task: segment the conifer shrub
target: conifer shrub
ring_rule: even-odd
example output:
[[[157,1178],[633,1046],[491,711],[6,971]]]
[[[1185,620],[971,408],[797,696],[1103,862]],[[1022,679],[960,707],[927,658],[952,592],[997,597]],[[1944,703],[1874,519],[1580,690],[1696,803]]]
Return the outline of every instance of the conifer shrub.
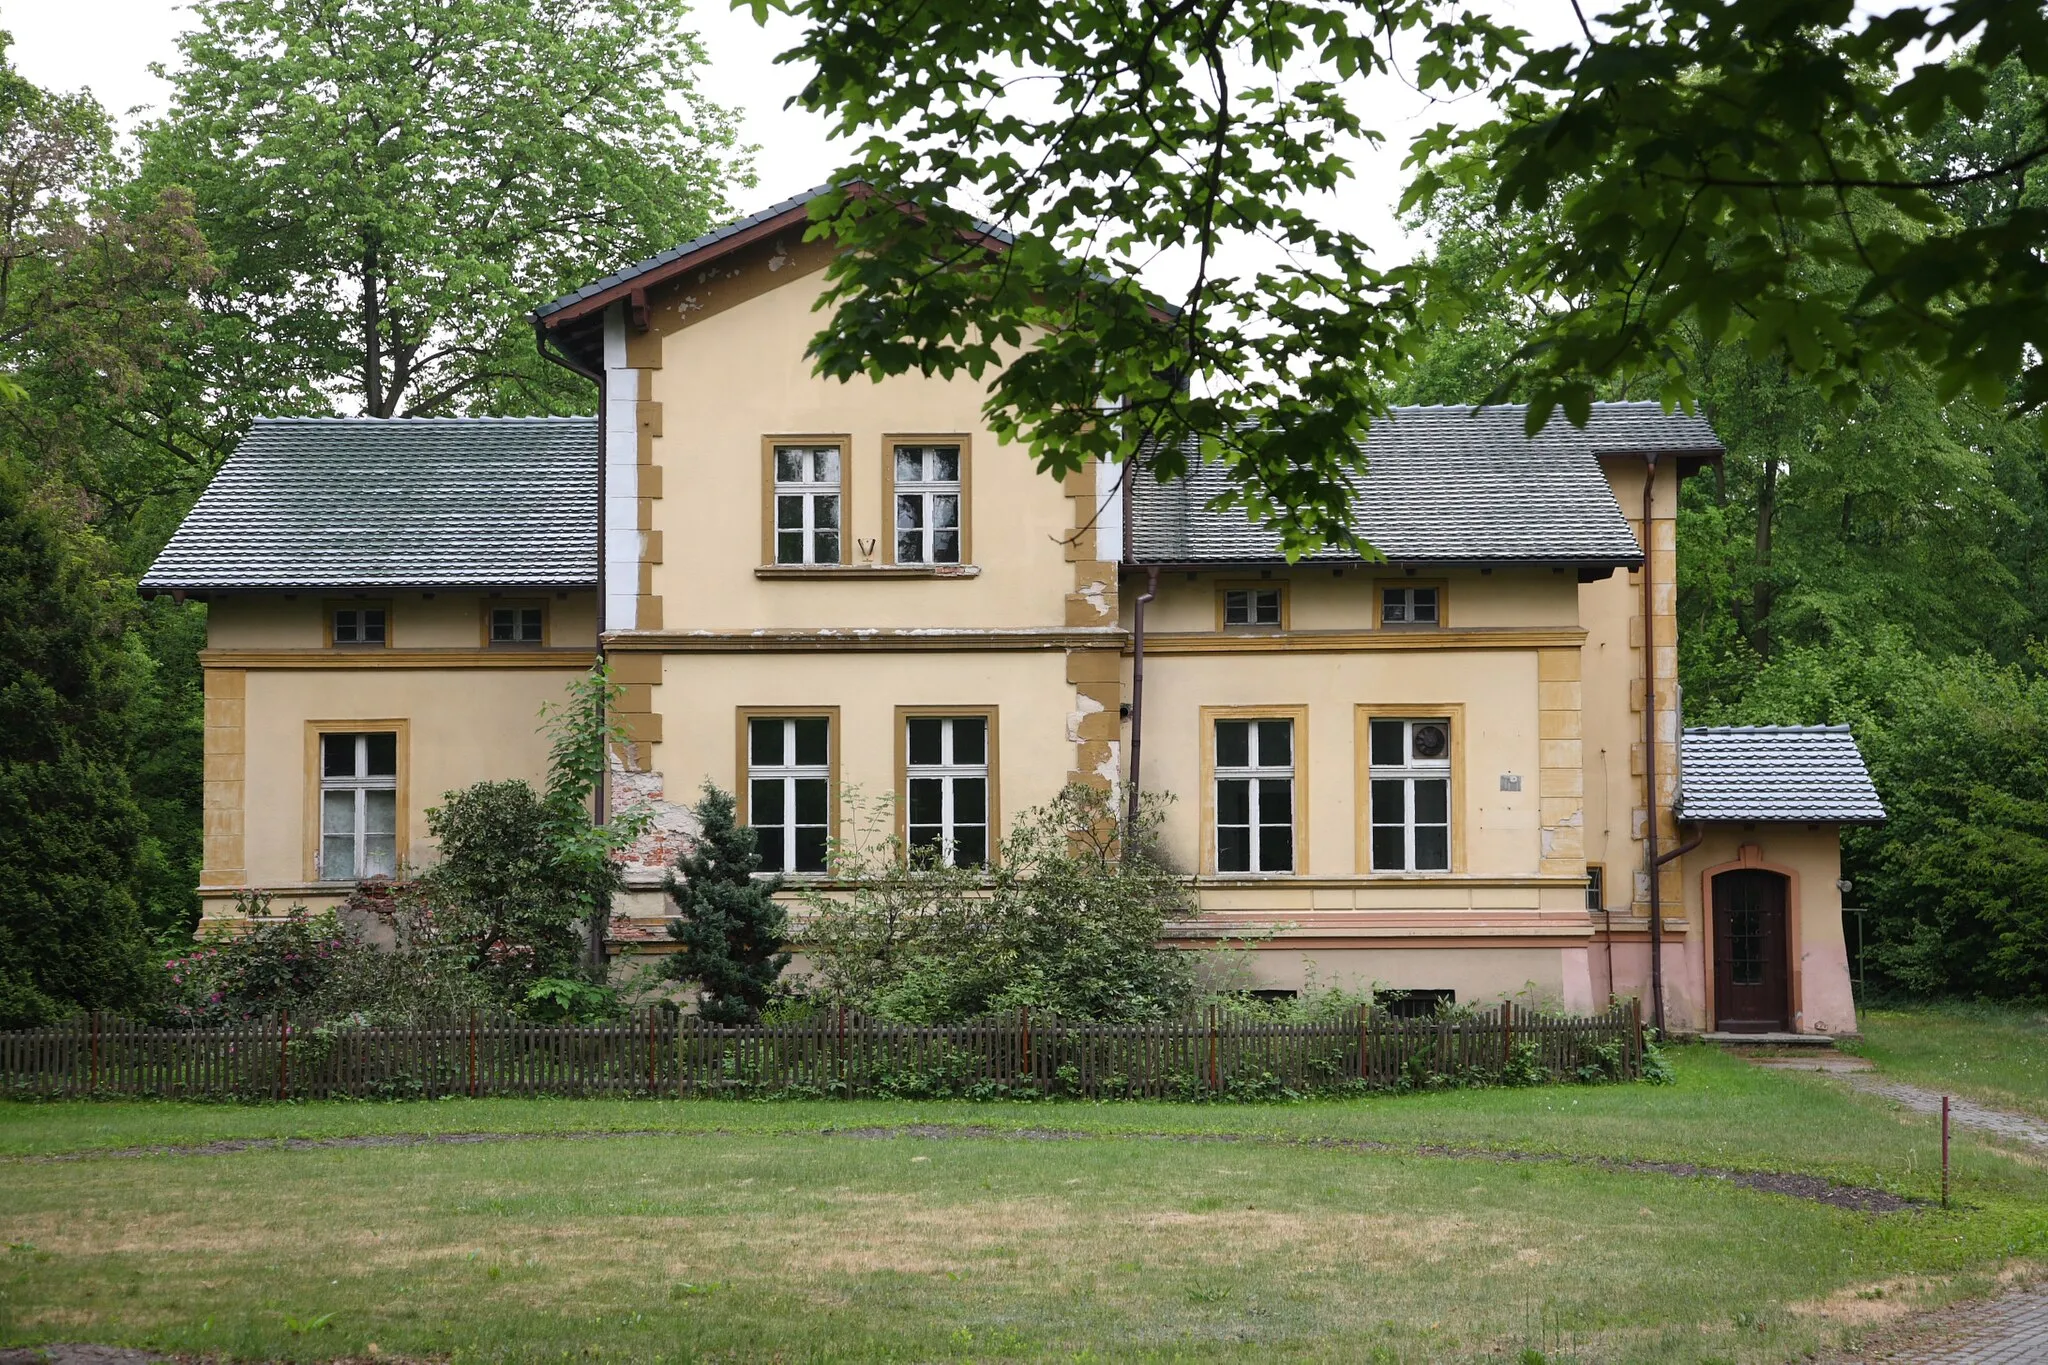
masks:
[[[681,856],[663,886],[679,912],[669,931],[680,947],[664,964],[664,973],[671,979],[698,984],[698,1012],[706,1021],[719,1024],[749,1023],[759,1019],[792,955],[786,949],[788,928],[785,910],[772,898],[781,885],[780,877],[757,877],[761,864],[755,831],[736,822],[734,796],[707,783],[695,810],[700,830],[691,848]]]

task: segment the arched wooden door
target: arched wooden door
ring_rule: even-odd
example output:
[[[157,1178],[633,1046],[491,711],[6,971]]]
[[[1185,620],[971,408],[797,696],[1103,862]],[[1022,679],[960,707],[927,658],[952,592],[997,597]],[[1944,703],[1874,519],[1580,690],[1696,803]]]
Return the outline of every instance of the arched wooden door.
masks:
[[[1716,1028],[1730,1032],[1778,1032],[1790,1029],[1788,880],[1784,875],[1758,869],[1725,872],[1713,878],[1713,922]]]

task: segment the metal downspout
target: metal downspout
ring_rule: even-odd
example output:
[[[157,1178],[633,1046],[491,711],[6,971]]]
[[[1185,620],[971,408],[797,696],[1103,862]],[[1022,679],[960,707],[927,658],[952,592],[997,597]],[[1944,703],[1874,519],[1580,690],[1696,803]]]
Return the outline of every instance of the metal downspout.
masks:
[[[1147,568],[1147,590],[1136,599],[1133,623],[1133,669],[1129,779],[1128,783],[1126,829],[1134,838],[1140,811],[1140,777],[1142,742],[1145,623],[1145,607],[1156,596],[1159,568],[1155,566]]]
[[[1665,1030],[1661,914],[1661,868],[1664,860],[1659,856],[1659,808],[1656,736],[1656,653],[1654,623],[1654,494],[1657,452],[1647,452],[1642,524],[1644,560],[1642,575],[1644,643],[1644,764],[1646,797],[1645,864],[1648,873],[1649,931],[1653,1023],[1661,1038]]]

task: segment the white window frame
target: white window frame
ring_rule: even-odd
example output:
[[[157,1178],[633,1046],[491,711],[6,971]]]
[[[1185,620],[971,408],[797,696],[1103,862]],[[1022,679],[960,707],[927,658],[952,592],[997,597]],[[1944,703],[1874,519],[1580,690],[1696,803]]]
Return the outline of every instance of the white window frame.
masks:
[[[389,610],[382,606],[338,606],[331,609],[329,622],[330,638],[334,645],[341,647],[385,647],[389,640]],[[342,638],[342,618],[345,614],[352,618],[348,628],[353,638]],[[376,639],[366,638],[373,627],[376,633]],[[373,622],[369,619],[373,614],[377,619]]]
[[[316,871],[321,882],[352,882],[397,875],[398,827],[404,816],[398,809],[398,734],[390,731],[320,733],[316,752],[320,790],[316,813],[319,824]],[[385,833],[368,829],[369,795],[374,792],[392,793],[391,864],[388,869],[372,870],[369,865],[368,840]],[[372,775],[368,772],[368,741],[373,737],[389,737],[393,747],[392,773]],[[335,740],[353,740],[353,773],[330,776],[327,772],[328,746]],[[328,830],[329,795],[352,796],[351,828],[347,831]],[[330,876],[328,856],[330,839],[350,839],[350,875]]]
[[[1293,717],[1281,716],[1216,717],[1210,737],[1214,759],[1212,805],[1215,864],[1218,875],[1291,875],[1298,867],[1300,839],[1299,796],[1296,768],[1300,739]],[[1288,858],[1286,867],[1266,867],[1261,831],[1281,826],[1281,821],[1264,819],[1266,798],[1265,782],[1284,781],[1287,787]],[[1222,761],[1221,728],[1227,725],[1247,726],[1247,764],[1226,766]],[[1246,782],[1247,825],[1224,824],[1224,782]],[[1225,868],[1223,831],[1227,828],[1247,831],[1247,867]],[[1288,737],[1287,763],[1266,762],[1271,756],[1264,752],[1263,725],[1286,725]]]
[[[825,875],[829,868],[831,830],[833,718],[828,713],[782,716],[751,714],[745,717],[746,730],[748,826],[753,829],[774,828],[782,833],[784,867],[762,867],[759,874],[798,877]],[[799,721],[817,721],[826,727],[824,760],[815,764],[798,762],[796,728]],[[802,822],[797,819],[797,783],[816,780],[824,787],[824,819],[822,824]],[[797,833],[801,829],[823,829],[824,849],[819,867],[799,869],[791,865],[796,861]],[[754,731],[755,725],[779,724],[782,744],[781,763],[761,764],[755,758]],[[760,822],[756,783],[778,782],[781,787],[783,821],[776,826],[765,826]]]
[[[1441,625],[1442,589],[1436,586],[1388,586],[1381,589],[1380,623],[1384,626],[1407,627],[1416,626],[1433,627]],[[1427,594],[1427,619],[1417,616],[1421,594]],[[1397,617],[1391,613],[1398,607],[1401,614]]]
[[[894,505],[891,515],[895,562],[902,564],[960,564],[965,556],[965,447],[958,444],[901,442],[891,447]],[[951,451],[954,462],[954,477],[947,479],[934,476],[935,456]],[[934,542],[937,532],[953,531],[952,557],[938,558]],[[942,500],[950,498],[954,518],[951,527],[936,526],[937,510]],[[919,468],[917,478],[905,479],[901,461],[909,453],[916,452]],[[915,536],[915,554],[905,555],[903,537],[907,534]],[[914,525],[904,525],[905,511],[910,511],[916,520]]]
[[[1257,587],[1223,588],[1223,622],[1226,628],[1280,628],[1284,619],[1281,587]],[[1262,598],[1270,598],[1270,620],[1262,619]],[[1244,619],[1232,620],[1233,608],[1242,605]]]
[[[1455,799],[1453,763],[1457,732],[1449,717],[1371,716],[1367,726],[1368,763],[1367,812],[1368,853],[1374,873],[1427,874],[1449,873],[1454,862]],[[1444,820],[1423,822],[1416,819],[1416,784],[1442,782],[1444,795]],[[1403,762],[1397,765],[1375,762],[1374,731],[1380,726],[1400,725]],[[1418,828],[1443,830],[1443,865],[1424,868],[1417,866],[1416,835]],[[1438,758],[1418,758],[1415,753],[1415,731],[1422,726],[1439,726],[1445,737],[1444,753]],[[1379,831],[1398,828],[1402,831],[1402,864],[1398,867],[1382,867],[1378,854]],[[1401,821],[1382,820],[1377,785],[1383,782],[1402,784]]]
[[[773,443],[770,457],[773,480],[770,514],[771,553],[775,564],[795,566],[837,565],[844,562],[845,540],[843,481],[845,473],[845,450],[835,443]],[[794,559],[783,558],[783,535],[792,533],[800,535],[801,557]],[[783,476],[784,453],[796,454],[801,460],[800,478],[792,480]],[[795,501],[799,523],[785,526],[783,518],[785,498]],[[819,553],[819,537],[829,534],[834,537],[834,553],[827,558]],[[820,507],[827,502],[832,506],[831,527],[821,526]],[[821,456],[830,455],[834,471],[828,480],[821,473]]]
[[[941,782],[941,815],[938,823],[940,860],[949,866],[959,866],[958,831],[978,828],[982,834],[983,858],[965,866],[988,866],[994,859],[992,818],[994,793],[990,758],[993,748],[993,718],[985,714],[969,714],[955,716],[913,715],[904,717],[904,838],[906,854],[921,846],[914,842],[913,830],[933,827],[929,821],[914,821],[911,802],[912,783],[934,780]],[[940,726],[941,760],[936,763],[915,763],[910,736],[911,727],[923,723],[936,723]],[[982,812],[980,821],[964,822],[959,819],[956,802],[958,782],[977,779],[982,785]],[[964,721],[982,727],[982,759],[977,763],[956,761],[956,727]]]
[[[494,645],[542,645],[545,639],[545,608],[538,604],[528,602],[509,604],[493,603],[488,606],[490,643]],[[511,613],[512,634],[501,638],[498,632],[498,613]],[[525,631],[531,614],[532,632],[530,636]]]

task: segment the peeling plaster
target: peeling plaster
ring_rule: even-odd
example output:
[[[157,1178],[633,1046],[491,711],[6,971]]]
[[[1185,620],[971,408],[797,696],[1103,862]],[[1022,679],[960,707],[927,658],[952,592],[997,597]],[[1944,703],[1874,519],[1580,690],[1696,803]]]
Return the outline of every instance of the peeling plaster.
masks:
[[[691,807],[666,800],[664,775],[657,772],[633,771],[616,755],[612,762],[611,789],[614,808],[622,812],[641,809],[650,811],[650,824],[640,839],[625,852],[621,865],[629,886],[658,885],[662,875],[692,846],[700,828]]]
[[[1099,579],[1079,587],[1076,594],[1089,604],[1098,617],[1107,617],[1111,613],[1108,601],[1108,585]]]
[[[1106,756],[1096,768],[1094,773],[1108,784],[1113,792],[1120,787],[1120,740],[1111,740],[1106,742]]]
[[[1067,733],[1067,742],[1074,744],[1083,743],[1079,728],[1087,716],[1099,713],[1106,709],[1100,702],[1085,694],[1077,694],[1076,698],[1077,708],[1068,714]]]

